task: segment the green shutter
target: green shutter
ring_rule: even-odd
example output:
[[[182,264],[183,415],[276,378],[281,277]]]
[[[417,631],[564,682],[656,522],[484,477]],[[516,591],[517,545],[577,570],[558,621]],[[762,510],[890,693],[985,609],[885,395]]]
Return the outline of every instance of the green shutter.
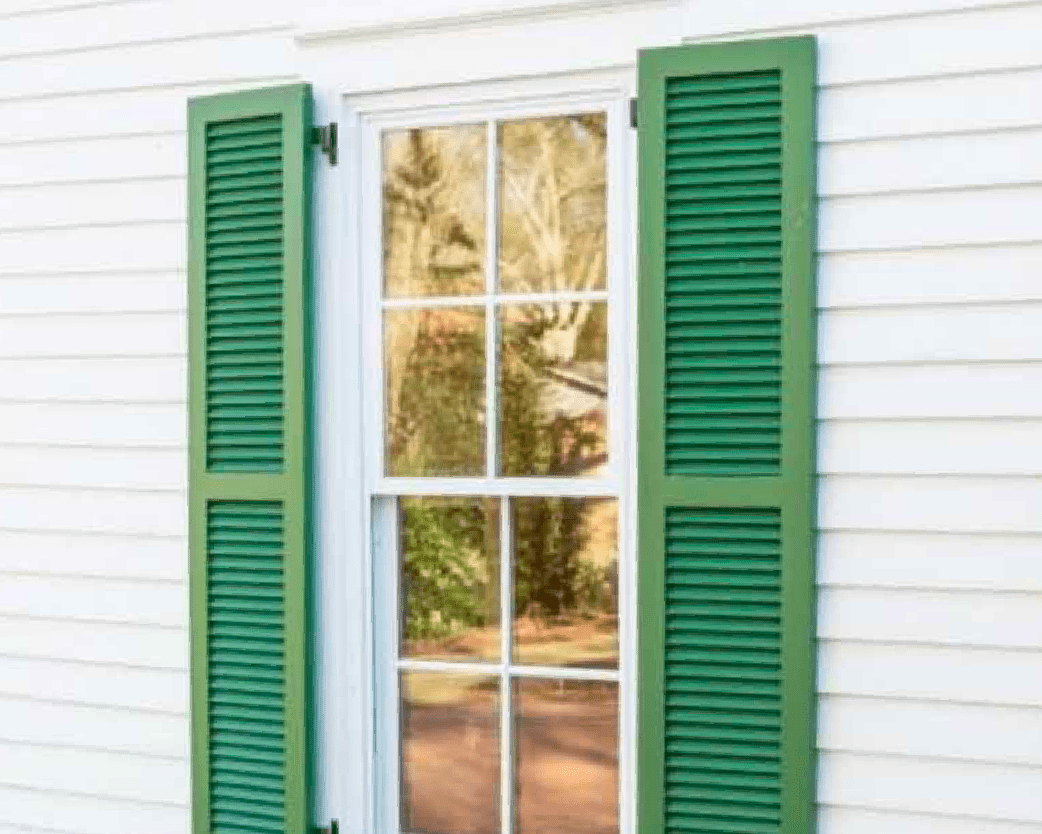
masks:
[[[308,223],[310,92],[305,84],[192,100],[188,114],[189,183],[188,204],[191,639],[193,834],[305,834],[308,814],[307,593],[309,442],[307,398],[309,388]]]
[[[811,834],[814,829],[814,517],[815,240],[814,143],[815,43],[810,37],[659,49],[640,53],[638,110],[640,230],[639,393],[640,726],[639,813],[641,834]]]

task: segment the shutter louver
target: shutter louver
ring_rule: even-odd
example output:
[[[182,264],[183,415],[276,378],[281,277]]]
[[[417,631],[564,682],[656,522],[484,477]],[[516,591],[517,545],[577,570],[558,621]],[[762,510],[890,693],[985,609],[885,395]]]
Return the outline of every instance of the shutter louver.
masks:
[[[194,99],[189,105],[189,354],[193,812],[194,834],[276,834],[307,831],[307,578],[310,462],[307,400],[310,374],[307,245],[309,87],[294,86]]]
[[[642,52],[639,64],[640,319],[639,548],[640,570],[640,823],[643,834],[810,834],[814,829],[814,151],[814,42],[810,37],[738,44],[680,47]]]

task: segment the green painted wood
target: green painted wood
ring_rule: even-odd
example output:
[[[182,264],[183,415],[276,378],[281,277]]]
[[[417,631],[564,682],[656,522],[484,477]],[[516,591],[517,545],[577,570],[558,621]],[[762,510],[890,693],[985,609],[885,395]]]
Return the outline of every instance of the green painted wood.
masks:
[[[639,61],[639,428],[638,471],[640,646],[639,827],[642,833],[812,834],[815,827],[814,429],[815,303],[814,120],[815,40],[805,37],[642,51]]]
[[[308,621],[311,459],[309,399],[311,368],[308,243],[310,91],[306,84],[196,99],[189,104],[189,292],[190,536],[193,834],[270,834],[307,831],[310,801]]]

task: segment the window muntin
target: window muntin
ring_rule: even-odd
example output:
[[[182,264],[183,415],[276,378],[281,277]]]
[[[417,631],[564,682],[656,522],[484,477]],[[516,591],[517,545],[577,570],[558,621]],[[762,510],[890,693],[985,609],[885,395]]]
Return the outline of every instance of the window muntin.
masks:
[[[413,317],[383,373],[383,452],[374,494],[377,606],[377,654],[388,648],[387,660],[378,660],[378,759],[384,762],[377,788],[383,824],[408,832],[485,833],[489,818],[499,815],[498,831],[617,831],[620,826],[620,781],[630,784],[620,763],[620,729],[633,721],[625,711],[629,658],[620,664],[620,598],[628,595],[630,553],[621,572],[620,475],[612,406],[629,376],[609,381],[609,351],[618,351],[618,310],[610,293],[619,268],[619,254],[608,252],[608,123],[618,132],[623,107],[609,119],[604,111],[484,121],[485,207],[482,224],[433,221],[432,227],[481,229],[469,235],[471,253],[483,238],[482,294],[432,275],[411,282],[422,289],[409,297],[383,276],[378,300],[385,352],[390,328]],[[451,634],[418,639],[409,629],[409,605],[418,593],[403,580],[428,556],[413,554],[416,500],[432,506],[461,500],[485,506],[470,522],[486,531],[454,532],[470,543],[465,568],[443,578],[453,595],[445,619],[458,621]],[[428,804],[453,795],[467,770],[485,787],[482,803],[464,802],[456,815]],[[463,727],[441,751],[422,735],[434,713]],[[401,409],[402,393],[430,406],[456,397],[457,426],[431,419],[429,407]],[[485,351],[472,336],[455,357],[445,334],[459,332],[463,321],[479,322]],[[547,162],[545,141],[584,137],[585,151],[565,148],[564,165]],[[540,557],[558,598],[555,604],[527,588]],[[474,122],[418,130],[454,149],[464,143],[449,136],[457,126],[474,136]],[[524,206],[507,188],[539,203],[528,238],[516,232]],[[422,756],[453,762],[460,744],[473,744],[485,751],[478,758],[438,768]],[[418,334],[441,349],[441,356],[411,357]],[[474,711],[489,697],[499,718],[491,728]],[[402,454],[422,432],[436,440],[424,453]],[[515,383],[518,376],[546,376],[535,395]],[[410,136],[411,126],[381,133],[377,145],[386,150],[390,135]],[[499,759],[498,775],[490,779],[486,754],[494,745]],[[568,736],[577,742],[566,756],[553,748]],[[584,184],[576,173],[580,160],[590,174]],[[534,158],[542,167],[526,173],[523,165]],[[485,384],[484,400],[474,395],[477,380]],[[440,246],[438,235],[414,236]],[[442,678],[470,683],[446,688]],[[427,610],[413,623],[433,620]],[[441,263],[428,254],[419,263]],[[498,536],[487,531],[498,520]]]

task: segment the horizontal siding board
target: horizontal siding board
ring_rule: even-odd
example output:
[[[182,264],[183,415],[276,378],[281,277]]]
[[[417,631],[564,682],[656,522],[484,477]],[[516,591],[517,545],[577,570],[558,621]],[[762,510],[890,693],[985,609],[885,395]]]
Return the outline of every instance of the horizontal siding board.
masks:
[[[871,366],[826,368],[819,372],[818,416],[827,419],[892,418],[1038,418],[1042,413],[1042,363],[974,364],[924,364],[918,365]]]
[[[0,785],[55,791],[97,797],[176,806],[184,806],[188,800],[188,773],[183,761],[136,756],[123,753],[68,748],[60,749],[0,742]]]
[[[0,248],[0,281],[8,274],[33,274],[69,271],[103,272],[112,271],[182,271],[185,266],[185,230],[181,222],[153,223],[11,232],[2,236]]]
[[[821,588],[818,599],[818,634],[826,639],[860,641],[867,640],[900,643],[925,643],[975,647],[1020,648],[1042,650],[1042,608],[1037,594],[1002,594],[983,592],[846,588]]]
[[[905,304],[939,304],[1042,300],[1042,283],[1036,279],[1042,272],[1042,243],[1020,245],[972,246],[875,252],[850,252],[826,254],[819,259],[819,306],[826,308]]]
[[[185,306],[185,277],[180,272],[140,274],[54,275],[17,276],[0,279],[0,310],[5,319],[15,316],[83,316],[88,314],[135,313],[183,313]],[[136,351],[136,346],[128,344],[124,347]]]
[[[826,696],[819,701],[819,748],[830,751],[971,760],[985,763],[1042,766],[1042,709],[1003,707],[933,701]]]
[[[138,489],[183,490],[187,488],[187,469],[184,450],[180,448],[160,449],[139,449],[0,446],[0,484],[118,489]]]
[[[6,576],[0,589],[0,615],[32,617],[162,626],[176,630],[184,627],[187,619],[187,599],[183,588],[173,583],[140,583],[129,580],[108,580],[99,578],[39,576],[16,576]]]
[[[74,661],[9,657],[0,654],[0,697],[37,698],[51,702],[79,704],[184,716],[188,701],[188,675],[183,671],[79,663]]]
[[[73,834],[110,834],[117,831],[135,832],[146,831],[150,834],[186,834],[189,816],[187,807],[148,805],[126,799],[112,799],[77,795],[56,790],[50,792],[0,785],[0,806],[3,810],[4,822],[33,828],[37,832],[54,832]]]
[[[922,834],[926,831],[947,834],[1037,834],[1038,828],[1037,823],[1003,821],[986,818],[969,818],[943,814],[916,813],[827,805],[820,808],[818,834],[877,834],[884,831],[888,834]]]
[[[1042,303],[1022,303],[1016,304],[971,306],[944,310],[915,308],[829,311],[819,316],[819,362],[829,365],[872,362],[990,362],[1042,360]]]
[[[1042,420],[1007,421],[980,419],[959,421],[930,420],[914,421],[889,420],[885,421],[858,420],[822,422],[818,434],[818,471],[823,474],[886,474],[927,475],[935,474],[996,475],[1042,475]]]
[[[57,138],[48,143],[8,144],[0,154],[0,187],[24,187],[39,183],[110,182],[140,178],[151,179],[186,175],[186,139],[182,132],[173,131],[165,134],[121,136],[99,136],[91,139]]]
[[[54,659],[67,661],[181,671],[187,669],[187,653],[185,636],[182,630],[144,625],[102,623],[77,621],[72,617],[22,617],[5,613],[0,616],[0,635],[3,639],[3,652],[13,657]]]
[[[1042,533],[1042,480],[1037,478],[935,477],[903,477],[829,476],[821,481],[819,492],[819,526],[823,529],[861,529],[916,530],[945,532]]]
[[[0,374],[3,367],[2,360],[29,357],[66,356],[80,354],[84,356],[129,356],[176,355],[185,353],[185,321],[182,312],[159,312],[50,317],[0,317]]]
[[[860,586],[880,588],[903,588],[1017,591],[1038,594],[1042,593],[1042,573],[1039,556],[1042,539],[1033,535],[968,535],[964,534],[825,531],[818,538],[818,581],[825,586]]]
[[[1042,707],[1042,652],[913,645],[889,645],[885,643],[856,643],[822,640],[819,644],[818,691],[827,694],[834,694],[968,702],[1009,706]]]
[[[0,741],[56,748],[77,748],[114,751],[141,756],[186,761],[188,757],[188,722],[185,716],[134,712],[118,709],[43,701],[26,698],[0,698]]]
[[[1042,792],[1039,788],[1038,768],[1020,768],[991,764],[834,753],[823,753],[819,775],[819,797],[823,802],[862,807],[889,808],[918,812],[962,815],[1008,821],[1042,823]]]
[[[186,360],[178,355],[136,357],[91,355],[85,351],[82,359],[71,358],[75,353],[66,346],[67,358],[0,358],[0,399],[8,403],[57,402],[101,405],[105,403],[132,403],[131,408],[152,403],[168,403],[182,408],[186,395]],[[187,430],[182,426],[181,438]]]
[[[45,576],[70,576],[130,579],[144,581],[183,583],[187,578],[187,545],[183,539],[139,538],[121,535],[92,535],[58,534],[41,531],[17,532],[3,529],[0,533],[0,574],[27,574]]]
[[[177,493],[161,493],[29,488],[0,487],[0,529],[11,530],[68,531],[87,533],[108,533],[130,535],[183,536],[186,528],[186,509],[184,495]]]
[[[183,448],[186,442],[187,416],[184,404],[145,403],[137,402],[130,406],[115,402],[14,402],[0,400],[0,423],[4,428],[3,442],[8,445],[27,444],[66,446],[98,445],[133,448],[138,446]]]
[[[154,175],[148,179],[126,179],[114,182],[38,183],[18,187],[0,186],[0,239],[15,230],[125,223],[135,224],[154,221],[185,222],[185,183],[181,177],[158,178]]]

